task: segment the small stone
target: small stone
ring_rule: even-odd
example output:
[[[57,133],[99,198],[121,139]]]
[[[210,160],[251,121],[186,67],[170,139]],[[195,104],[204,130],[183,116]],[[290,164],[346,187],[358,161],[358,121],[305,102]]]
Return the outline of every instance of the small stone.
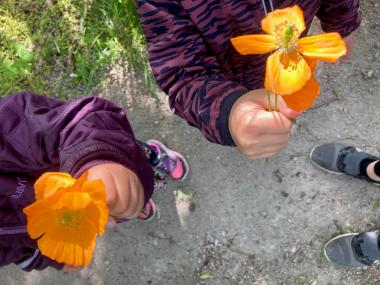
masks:
[[[367,74],[367,75],[369,79],[373,77],[372,76],[374,72],[374,70],[369,70]]]
[[[283,191],[280,192],[282,196],[286,198],[287,197],[289,196],[289,193],[285,191],[281,190]]]

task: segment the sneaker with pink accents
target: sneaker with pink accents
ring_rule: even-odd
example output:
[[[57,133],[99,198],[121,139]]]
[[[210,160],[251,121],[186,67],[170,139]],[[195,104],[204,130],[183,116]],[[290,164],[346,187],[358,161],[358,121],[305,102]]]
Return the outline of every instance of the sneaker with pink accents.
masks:
[[[141,211],[141,212],[137,217],[138,219],[146,221],[151,221],[156,216],[157,208],[155,204],[152,199],[150,199],[145,206]]]
[[[156,140],[151,139],[146,142],[149,146],[153,148],[159,155],[159,160],[158,164],[154,167],[156,171],[158,171],[170,177],[175,180],[179,180],[183,181],[187,176],[189,172],[189,166],[187,161],[184,156],[179,153],[175,151],[170,149],[162,143]]]
[[[156,217],[157,215],[157,207],[152,199],[150,199],[137,217],[137,219],[139,219],[145,221],[150,221]],[[121,218],[117,218],[116,216],[115,220],[117,224],[127,222],[131,219]]]

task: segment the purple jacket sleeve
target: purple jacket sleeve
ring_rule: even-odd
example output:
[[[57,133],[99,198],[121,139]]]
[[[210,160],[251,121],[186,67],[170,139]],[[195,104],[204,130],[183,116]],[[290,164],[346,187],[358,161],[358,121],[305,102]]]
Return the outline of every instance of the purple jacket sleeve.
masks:
[[[201,35],[181,6],[177,1],[157,0],[153,1],[147,0],[137,0],[138,11],[148,43],[150,62],[155,77],[159,85],[169,96],[170,107],[180,116],[186,119],[190,125],[195,126],[200,129],[208,140],[225,145],[234,145],[228,126],[228,120],[232,105],[239,97],[248,91],[246,87],[227,79],[224,75],[214,55],[210,53]]]
[[[14,263],[21,269],[28,272],[34,270],[32,269],[41,270],[45,269],[48,267],[53,267],[58,270],[60,270],[63,268],[64,264],[56,262],[47,257],[42,255],[38,250],[28,247],[22,247],[18,248],[12,247],[0,247],[1,264],[6,265],[12,263]]]
[[[342,37],[346,37],[359,27],[361,20],[359,13],[359,0],[321,0],[321,7],[317,15],[321,22],[322,27],[325,32],[339,32]]]
[[[22,193],[20,186],[25,185],[25,191],[33,191],[26,178],[19,178],[18,174],[28,177],[35,177],[46,171],[62,171],[67,172],[77,177],[92,166],[106,161],[120,163],[137,174],[144,188],[145,201],[149,200],[153,191],[153,171],[147,160],[143,156],[135,140],[131,127],[123,110],[111,102],[100,98],[89,97],[67,103],[47,97],[29,93],[21,93],[0,98],[0,170],[7,181],[8,187],[0,189],[0,196],[7,196],[7,199],[0,199],[2,203],[18,203],[10,206],[18,210],[17,216],[23,216],[21,206],[31,200],[31,193]],[[1,246],[0,254],[5,254],[0,259],[13,258],[13,262],[19,264],[29,260],[33,261],[23,270],[42,269],[49,265],[59,269],[63,266],[42,255],[29,252],[24,242],[14,240],[12,244],[12,253],[6,250],[6,245]],[[6,222],[0,215],[0,222]]]
[[[145,193],[145,201],[149,200],[153,190],[153,171],[147,160],[143,156],[137,144],[133,133],[126,116],[123,110],[110,101],[101,98],[89,97],[67,103],[47,97],[29,93],[20,93],[0,99],[0,129],[4,139],[0,141],[0,150],[2,154],[0,161],[0,170],[15,173],[34,174],[43,172],[55,167],[76,177],[93,165],[106,161],[112,161],[123,165],[136,173],[144,187]]]

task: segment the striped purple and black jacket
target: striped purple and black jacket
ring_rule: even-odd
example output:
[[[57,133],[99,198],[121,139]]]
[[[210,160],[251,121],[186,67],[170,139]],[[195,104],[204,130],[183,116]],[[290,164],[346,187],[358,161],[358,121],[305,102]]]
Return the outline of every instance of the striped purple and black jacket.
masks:
[[[170,106],[178,115],[186,119],[188,123],[200,129],[208,139],[219,144],[230,145],[234,144],[229,132],[228,119],[232,105],[238,98],[249,90],[263,88],[266,55],[242,56],[235,51],[230,42],[230,38],[242,35],[261,33],[261,21],[265,16],[266,9],[270,9],[270,0],[137,0],[138,11],[148,43],[150,63],[157,81],[162,90],[168,94]],[[320,19],[322,27],[326,32],[339,32],[343,37],[347,36],[359,26],[360,21],[359,12],[359,0],[272,0],[274,9],[298,5],[303,9],[308,28],[316,15]]]

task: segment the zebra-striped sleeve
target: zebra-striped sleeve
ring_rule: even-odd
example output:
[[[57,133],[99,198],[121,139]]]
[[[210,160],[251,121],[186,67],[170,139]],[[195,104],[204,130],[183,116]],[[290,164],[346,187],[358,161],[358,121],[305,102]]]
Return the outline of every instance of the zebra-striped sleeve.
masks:
[[[234,144],[230,135],[228,125],[228,118],[233,103],[242,95],[248,91],[246,87],[225,77],[215,56],[211,53],[198,29],[177,1],[158,0],[152,1],[138,0],[137,4],[140,17],[148,43],[150,59],[150,63],[157,81],[162,90],[169,95],[170,107],[180,116],[186,119],[189,124],[200,129],[208,140],[221,144],[228,145]]]
[[[360,26],[361,18],[359,12],[359,0],[322,0],[320,9],[317,15],[321,22],[322,27],[324,31],[329,32],[339,32],[344,38],[350,34]]]

